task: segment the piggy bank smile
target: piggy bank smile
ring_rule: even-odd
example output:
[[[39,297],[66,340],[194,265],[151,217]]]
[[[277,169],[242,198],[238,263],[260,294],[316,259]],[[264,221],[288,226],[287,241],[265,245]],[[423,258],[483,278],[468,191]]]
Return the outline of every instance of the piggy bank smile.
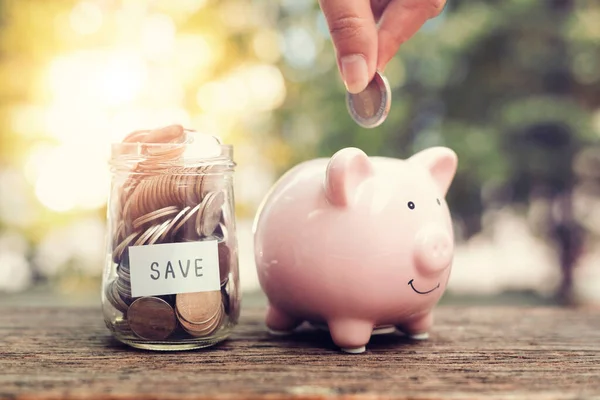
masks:
[[[409,286],[417,293],[423,295],[428,294],[434,291],[440,287],[440,283],[439,283],[433,288],[429,290],[425,291],[420,291],[416,289],[413,283],[414,279],[411,279],[408,283]]]

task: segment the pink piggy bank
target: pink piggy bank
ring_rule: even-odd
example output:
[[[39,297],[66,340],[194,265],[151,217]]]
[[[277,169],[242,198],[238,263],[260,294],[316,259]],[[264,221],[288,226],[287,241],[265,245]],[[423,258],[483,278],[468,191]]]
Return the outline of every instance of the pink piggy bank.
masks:
[[[357,148],[340,149],[331,159],[316,159],[299,164],[281,177],[264,199],[254,222],[254,238],[256,265],[260,284],[269,301],[266,324],[273,334],[289,333],[305,321],[327,327],[335,344],[348,353],[362,353],[373,333],[397,329],[416,339],[426,339],[432,324],[432,310],[443,294],[450,274],[454,249],[454,239],[450,213],[444,198],[456,172],[458,156],[449,148],[433,147],[422,151],[405,160],[380,157],[369,157]]]

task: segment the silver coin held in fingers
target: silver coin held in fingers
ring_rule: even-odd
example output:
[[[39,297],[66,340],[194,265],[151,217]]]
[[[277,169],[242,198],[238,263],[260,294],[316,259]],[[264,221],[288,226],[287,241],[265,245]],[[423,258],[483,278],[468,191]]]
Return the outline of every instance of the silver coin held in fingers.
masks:
[[[376,72],[374,77],[364,90],[360,93],[354,94],[347,92],[346,98],[346,102],[349,114],[358,125],[365,128],[374,128],[382,124],[385,120],[389,112],[391,105],[391,90],[387,79],[380,72]]]

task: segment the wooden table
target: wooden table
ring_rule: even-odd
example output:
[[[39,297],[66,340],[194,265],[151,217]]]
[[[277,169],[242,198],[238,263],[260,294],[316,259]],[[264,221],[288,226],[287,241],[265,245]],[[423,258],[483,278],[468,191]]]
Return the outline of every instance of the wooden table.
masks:
[[[398,335],[373,337],[366,353],[355,355],[339,353],[326,333],[306,330],[288,338],[274,338],[265,333],[262,321],[263,309],[255,306],[243,309],[241,322],[234,336],[228,341],[209,350],[169,353],[146,352],[125,347],[112,340],[97,308],[47,308],[10,306],[0,308],[0,398],[19,399],[120,399],[147,398],[152,399],[241,398],[264,399],[285,398],[314,399],[330,397],[424,399],[489,398],[600,398],[600,310],[541,308],[456,307],[440,306],[437,310],[435,328],[429,341],[411,342]]]

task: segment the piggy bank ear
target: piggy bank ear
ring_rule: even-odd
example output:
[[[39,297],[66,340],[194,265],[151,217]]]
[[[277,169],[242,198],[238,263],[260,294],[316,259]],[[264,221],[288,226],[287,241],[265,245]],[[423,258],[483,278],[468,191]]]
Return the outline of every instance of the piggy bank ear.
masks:
[[[373,167],[371,162],[367,155],[361,150],[356,148],[346,148],[339,151],[333,155],[327,166],[325,181],[325,193],[329,202],[337,206],[343,207],[349,205],[353,202],[358,186],[366,179],[373,174]]]
[[[458,159],[456,153],[451,149],[444,147],[432,147],[418,152],[407,160],[412,163],[417,163],[425,167],[430,173],[443,195],[445,196],[451,184],[457,169]]]

